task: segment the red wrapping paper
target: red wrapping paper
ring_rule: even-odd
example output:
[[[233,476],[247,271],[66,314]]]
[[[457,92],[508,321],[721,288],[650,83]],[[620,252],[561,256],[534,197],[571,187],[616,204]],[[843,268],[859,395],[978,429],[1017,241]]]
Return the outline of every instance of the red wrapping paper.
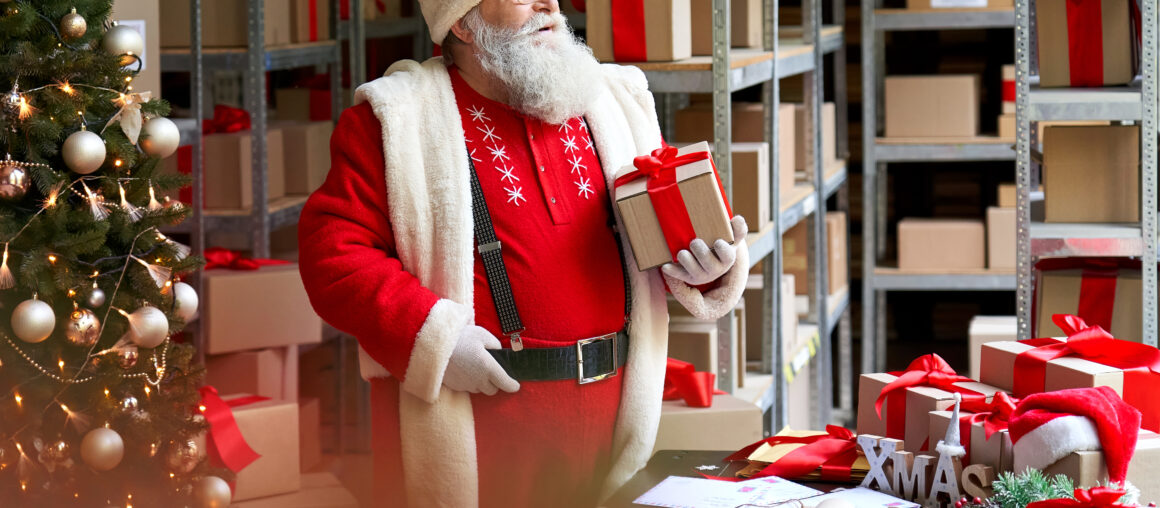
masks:
[[[611,0],[612,13],[613,51],[615,60],[619,62],[638,62],[647,61],[646,26],[643,0]]]
[[[774,476],[791,479],[805,476],[821,468],[822,481],[839,482],[850,482],[852,467],[858,456],[858,447],[855,434],[850,430],[829,424],[826,428],[827,433],[809,437],[775,436],[754,443],[728,456],[725,461],[744,461],[762,445],[799,444],[805,445],[790,452],[776,462],[766,467],[748,479]],[[708,478],[727,481],[741,481],[742,479],[731,477],[719,477],[704,475]]]
[[[1106,487],[1095,487],[1090,489],[1075,489],[1074,494],[1075,499],[1061,499],[1033,502],[1027,505],[1028,508],[1127,508],[1131,505],[1117,503],[1127,492],[1123,490]]]
[[[1077,309],[1074,314],[1090,325],[1101,327],[1105,330],[1111,330],[1115,307],[1117,281],[1122,270],[1141,270],[1140,261],[1126,258],[1052,258],[1036,262],[1035,269],[1040,272],[1071,270],[1082,270],[1082,279]],[[1033,316],[1038,316],[1042,309],[1035,308],[1040,298],[1033,298]],[[1033,333],[1042,334],[1041,330],[1033,330]]]
[[[200,387],[202,413],[211,427],[207,435],[207,443],[212,460],[237,473],[261,457],[245,441],[233,416],[232,408],[269,399],[265,397],[253,396],[232,400],[228,403],[222,400],[215,388],[211,386]]]

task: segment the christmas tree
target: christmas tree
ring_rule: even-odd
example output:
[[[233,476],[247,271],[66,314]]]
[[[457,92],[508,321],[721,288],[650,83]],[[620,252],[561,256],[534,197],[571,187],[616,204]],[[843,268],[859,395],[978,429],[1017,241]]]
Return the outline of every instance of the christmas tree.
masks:
[[[197,293],[175,278],[198,268],[202,262],[161,231],[186,219],[189,208],[160,198],[161,192],[186,184],[180,175],[161,174],[158,161],[176,151],[179,134],[164,101],[132,86],[144,43],[137,31],[109,22],[112,0],[0,0],[0,171],[0,441],[0,506],[179,506],[209,503],[231,477],[205,460],[205,419],[198,392],[201,376],[192,347],[171,340],[196,313]]]

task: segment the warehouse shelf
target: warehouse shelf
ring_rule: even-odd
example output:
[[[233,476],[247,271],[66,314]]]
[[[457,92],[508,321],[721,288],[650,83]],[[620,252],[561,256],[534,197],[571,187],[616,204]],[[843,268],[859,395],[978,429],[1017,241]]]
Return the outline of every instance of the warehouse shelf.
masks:
[[[762,412],[769,411],[773,405],[774,399],[774,376],[769,373],[765,373],[755,370],[746,370],[744,386],[736,388],[733,394],[735,397],[753,404],[760,408]]]
[[[216,232],[249,232],[252,226],[253,208],[244,208],[240,209],[219,209],[203,211],[206,230]],[[271,200],[266,208],[270,219],[270,231],[291,225],[296,223],[307,200],[307,196],[290,196]],[[188,232],[189,228],[184,223],[166,230],[172,232]]]
[[[1144,242],[1139,224],[1073,224],[1039,223],[1033,222],[1030,231],[1032,257],[1071,257],[1094,256],[1115,256],[1134,257],[1142,255]]]
[[[319,41],[315,42],[270,46],[265,48],[262,68],[267,71],[280,70],[311,66],[332,64],[338,61],[336,41]],[[250,63],[247,47],[238,48],[204,48],[202,56],[202,66],[213,69],[245,69]],[[161,66],[167,71],[187,72],[193,67],[193,55],[188,48],[167,48],[161,50]]]
[[[820,357],[821,343],[817,326],[809,323],[800,323],[797,328],[797,340],[801,345],[794,351],[786,356],[786,361],[781,367],[780,371],[781,377],[791,382],[802,369],[814,362],[815,359]],[[754,370],[747,370],[745,377],[745,386],[735,389],[734,396],[757,405],[763,412],[767,411],[772,407],[775,400],[775,394],[774,375]]]
[[[908,162],[1014,160],[1013,140],[1005,140],[993,135],[956,138],[900,138],[878,137],[873,151],[877,162]]]
[[[421,32],[425,24],[421,17],[407,17],[405,18],[393,18],[370,20],[364,22],[365,38],[384,38],[414,35]],[[337,38],[345,41],[351,37],[351,25],[349,20],[338,21]]]
[[[784,201],[781,209],[780,218],[780,230],[782,234],[797,225],[800,221],[816,211],[818,202],[814,187],[809,184],[798,184],[790,191],[782,196]]]
[[[746,241],[749,252],[749,264],[750,269],[767,256],[774,251],[776,242],[775,235],[775,231],[776,225],[772,222],[758,231],[747,234]]]
[[[841,188],[846,182],[848,177],[847,172],[847,164],[845,160],[837,160],[826,169],[823,186],[823,196],[828,199]]]
[[[1033,121],[1091,120],[1124,121],[1136,121],[1142,119],[1141,94],[1140,84],[1136,82],[1135,86],[1085,89],[1061,88],[1040,89],[1032,86],[1028,95],[1028,118]]]
[[[829,302],[827,307],[830,313],[830,316],[827,322],[828,331],[831,335],[840,321],[841,317],[849,307],[850,301],[850,294],[849,287],[842,288],[838,293],[828,296]]]
[[[875,30],[886,31],[968,29],[1003,28],[1012,28],[1015,22],[1015,11],[1011,8],[967,8],[925,10],[907,9],[874,9]]]
[[[975,270],[962,270],[949,272],[914,271],[880,266],[873,269],[873,287],[883,290],[910,291],[936,291],[959,290],[986,291],[1002,291],[1016,289],[1015,273],[1011,271],[999,271],[983,269]]]

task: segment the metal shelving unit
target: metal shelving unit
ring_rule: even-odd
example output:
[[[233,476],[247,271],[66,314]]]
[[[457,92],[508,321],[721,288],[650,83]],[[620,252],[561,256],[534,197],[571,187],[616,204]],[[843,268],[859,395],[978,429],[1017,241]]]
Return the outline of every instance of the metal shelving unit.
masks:
[[[880,8],[883,0],[862,0],[863,122],[863,219],[862,372],[880,372],[885,370],[886,331],[885,302],[887,291],[1004,291],[1017,289],[1015,273],[984,270],[949,273],[910,272],[878,265],[885,252],[886,212],[887,192],[886,179],[887,163],[947,161],[1013,161],[1016,157],[1010,141],[983,135],[969,138],[893,139],[879,137],[878,126],[883,123],[881,90],[885,75],[885,33],[891,31],[1009,28],[1015,26],[1017,10],[1000,8],[911,10]]]
[[[1141,78],[1130,86],[1086,89],[1064,88],[1040,89],[1037,85],[1037,61],[1035,55],[1034,0],[1016,0],[1016,18],[1017,194],[1017,309],[1019,338],[1024,339],[1031,337],[1033,283],[1033,265],[1041,257],[1098,256],[1133,256],[1142,259],[1143,342],[1157,345],[1157,79],[1158,19],[1156,2],[1142,1],[1142,33]],[[1033,178],[1032,152],[1036,122],[1049,120],[1102,120],[1139,123],[1141,136],[1141,221],[1133,224],[1047,224],[1032,221],[1031,206]]]
[[[338,21],[335,32],[337,41],[346,41],[349,46],[349,61],[344,61],[344,71],[350,73],[352,85],[351,91],[352,96],[347,98],[347,104],[353,104],[353,89],[367,77],[366,60],[367,39],[411,36],[412,40],[412,55],[415,60],[421,61],[432,54],[432,43],[427,35],[427,29],[424,19],[418,14],[420,10],[417,1],[412,3],[413,16],[401,18],[389,18],[366,20],[364,15],[363,6],[365,2],[375,0],[337,0],[349,5],[350,19]]]

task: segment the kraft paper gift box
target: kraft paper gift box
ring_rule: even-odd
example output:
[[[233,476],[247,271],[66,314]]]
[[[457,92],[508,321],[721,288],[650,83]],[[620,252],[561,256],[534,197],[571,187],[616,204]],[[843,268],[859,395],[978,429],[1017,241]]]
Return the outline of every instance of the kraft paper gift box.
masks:
[[[1006,113],[998,116],[998,137],[1003,140],[1014,140],[1016,137],[1016,117],[1015,113]]]
[[[684,206],[683,210],[674,210],[676,214],[685,214],[688,218],[677,216],[660,216],[655,209],[648,188],[648,178],[643,176],[617,185],[614,192],[616,204],[624,223],[631,248],[639,270],[646,270],[671,262],[679,250],[688,248],[688,240],[666,238],[666,232],[672,234],[673,230],[661,225],[691,224],[693,234],[710,245],[720,238],[731,244],[734,242],[728,205],[711,157],[682,165],[674,169],[676,185],[668,185],[661,193],[679,196]],[[677,157],[709,152],[709,143],[702,142],[676,150]],[[638,169],[630,164],[617,173],[618,179]]]
[[[321,462],[322,458],[320,400],[316,398],[301,398],[299,402],[299,437],[300,471],[308,471]]]
[[[1013,444],[1008,430],[1004,429],[994,432],[988,440],[986,436],[986,430],[983,422],[976,422],[971,425],[970,432],[970,443],[968,461],[964,460],[963,465],[980,464],[992,467],[997,474],[1003,471],[1012,471],[1014,467],[1013,454]],[[935,447],[938,439],[945,435],[947,428],[951,423],[952,411],[930,411],[929,418],[931,449]],[[960,418],[970,417],[973,413],[966,411],[960,411]]]
[[[1160,435],[1148,430],[1140,430],[1134,455],[1129,462],[1126,480],[1140,490],[1140,503],[1146,503],[1160,501]],[[1062,474],[1072,479],[1076,488],[1089,488],[1097,485],[1108,485],[1108,475],[1102,451],[1075,451],[1044,469],[1045,476]]]
[[[829,278],[828,282],[830,295],[836,294],[848,286],[847,238],[847,215],[843,212],[838,211],[826,213],[827,240],[827,251],[829,262]]]
[[[232,210],[250,208],[253,202],[253,179],[251,147],[252,131],[213,134],[204,136],[205,208],[210,209],[228,209]],[[267,190],[269,199],[274,200],[285,196],[284,165],[283,153],[284,148],[282,130],[275,128],[269,128],[266,135],[267,145]]]
[[[283,397],[284,351],[271,349],[255,350],[207,356],[205,365],[206,371],[205,384],[214,386],[220,393],[247,393],[279,399],[294,399],[295,397]]]
[[[636,0],[632,3],[640,10],[625,8],[625,4],[618,4],[615,10],[611,0],[590,0],[586,3],[587,25],[586,40],[598,60],[605,62],[673,61],[688,58],[692,55],[691,26],[691,0]],[[617,40],[613,32],[626,34],[624,40]]]
[[[982,346],[986,343],[1001,341],[1017,341],[1017,316],[976,316],[971,319],[968,332],[969,338],[969,348],[970,366],[969,377],[980,380],[980,359]]]
[[[821,118],[822,148],[821,152],[823,167],[828,167],[836,161],[835,105],[831,102],[827,102],[822,105]],[[794,169],[800,171],[813,169],[807,167],[807,155],[809,151],[807,146],[806,117],[807,110],[803,104],[794,104],[795,122],[795,158]]]
[[[359,508],[359,502],[338,480],[333,473],[328,472],[307,473],[301,476],[301,491],[234,503],[230,505],[236,508]]]
[[[1134,78],[1138,64],[1139,34],[1133,27],[1134,17],[1130,12],[1132,0],[1087,0],[1079,2],[1064,0],[1038,0],[1035,7],[1037,27],[1040,87],[1093,87],[1128,84]]]
[[[1065,333],[1051,320],[1054,314],[1078,315],[1090,324],[1098,324],[1118,339],[1136,342],[1141,342],[1141,323],[1143,319],[1141,271],[1137,268],[1103,268],[1096,266],[1065,269],[1045,269],[1050,263],[1042,262],[1037,265],[1040,269],[1037,275],[1034,297],[1036,314],[1034,336],[1062,337]],[[1104,323],[1098,315],[1110,315],[1110,320]]]
[[[1048,361],[1044,373],[1044,391],[1054,391],[1072,388],[1086,388],[1100,386],[1108,386],[1122,396],[1124,385],[1124,374],[1123,370],[1075,357],[1064,357]],[[983,344],[981,349],[980,368],[980,379],[984,382],[1014,393],[1015,397],[1023,397],[1030,394],[1018,389],[1015,382],[1016,372],[1016,356],[1035,347],[1023,342],[1013,342],[1002,341]],[[1040,339],[1045,342],[1059,339]]]
[[[730,25],[731,47],[740,48],[760,48],[762,44],[763,31],[762,20],[762,0],[730,0],[730,8],[731,18]],[[713,43],[712,34],[713,19],[712,14],[712,0],[691,0],[691,47],[692,55],[703,56],[711,56]]]
[[[808,445],[803,443],[782,443],[772,444],[764,442],[747,456],[750,465],[737,473],[738,477],[747,478],[760,471],[770,464],[774,464],[794,451]],[[860,482],[870,470],[869,462],[859,449],[856,457],[850,465],[850,482]],[[828,436],[828,432],[805,430],[792,430],[788,428],[776,433],[777,437],[798,438],[803,438],[815,436]],[[828,466],[823,465],[806,475],[801,477],[791,478],[791,480],[806,482],[824,481],[822,470]]]
[[[674,317],[670,319],[669,328],[668,357],[692,363],[696,371],[702,371],[717,374],[718,358],[717,354],[718,342],[717,323],[712,321],[702,321],[694,318]]]
[[[330,24],[329,19],[330,7],[325,0],[290,0],[291,33],[292,42],[299,43],[326,40],[330,40]],[[374,0],[369,0],[368,4],[375,4]]]
[[[712,406],[707,408],[690,407],[682,400],[663,401],[661,413],[654,450],[736,450],[762,439],[763,429],[761,409],[753,404],[728,394],[713,395]]]
[[[334,125],[328,120],[318,122],[278,122],[273,124],[283,132],[285,195],[308,195],[321,186],[330,168],[330,156],[329,143]]]
[[[884,88],[885,98],[885,137],[973,137],[978,134],[979,114],[979,77],[975,75],[933,75],[929,76],[889,76],[885,78]]]
[[[1043,141],[1043,171],[1045,210],[1044,222],[1135,222],[1139,220],[1140,151],[1138,126],[1052,126],[1045,129]]]
[[[248,22],[247,3],[236,0],[202,0],[201,5],[202,27],[202,46],[207,47],[247,47],[248,37]],[[173,48],[188,48],[191,44],[190,0],[163,0],[160,19],[160,47]],[[266,46],[292,43],[291,0],[264,0],[263,18],[264,24],[264,36],[263,41]]]
[[[1011,183],[1005,183],[998,186],[997,197],[998,206],[1002,208],[1015,208],[1017,204],[1016,201],[1016,194],[1017,188],[1015,184]]]
[[[769,147],[766,143],[732,143],[732,162],[733,194],[731,202],[734,214],[744,216],[751,232],[760,232],[771,222],[770,205],[770,180]]]
[[[711,347],[715,349],[717,344],[716,321],[705,321],[694,318],[683,305],[670,295],[666,300],[670,317],[670,357],[696,364],[693,360],[673,354],[674,326],[679,330],[678,354],[686,355],[691,353],[700,358],[707,358],[712,355],[713,359],[711,363],[713,370],[703,369],[716,374],[716,359],[715,352],[705,352],[699,344],[707,340],[713,341]],[[747,316],[745,312],[745,300],[744,297],[732,311],[731,316],[733,323],[731,342],[737,361],[730,373],[735,386],[744,386],[744,373],[746,369],[747,341]],[[708,327],[699,325],[712,325],[713,331],[709,332]],[[690,323],[695,325],[691,327],[683,326]],[[695,336],[696,340],[684,341]]]
[[[926,219],[908,218],[900,221],[898,225],[898,246],[899,268],[903,270],[960,270],[983,269],[985,265],[985,230],[983,221],[974,220]]]
[[[324,89],[306,88],[298,87],[296,88],[280,88],[275,90],[276,117],[280,121],[311,122],[330,122],[332,118],[330,89]]]
[[[1012,64],[1002,66],[1002,80],[1001,84],[1002,112],[1005,115],[1010,114],[1012,115],[1016,113],[1016,67]]]
[[[1016,214],[1014,208],[988,207],[986,217],[987,247],[987,268],[994,270],[1014,270],[1016,263]]]
[[[162,96],[161,81],[161,47],[160,0],[114,0],[110,19],[118,24],[131,27],[139,32],[144,42],[144,51],[139,57],[142,61],[141,69],[134,77],[132,81],[133,90],[137,92],[151,91],[154,97]]]
[[[861,374],[858,389],[858,401],[857,430],[858,434],[867,434],[904,440],[906,451],[920,451],[933,448],[940,436],[931,437],[929,412],[950,409],[954,403],[952,392],[928,386],[909,387],[905,389],[905,402],[904,429],[901,434],[889,435],[887,425],[890,414],[889,404],[884,400],[880,419],[876,411],[876,402],[882,391],[887,385],[897,379],[895,375],[888,373]],[[1003,389],[998,387],[972,381],[954,382],[954,386],[980,393],[989,398]]]
[[[297,344],[316,343],[321,342],[322,322],[311,306],[302,283],[297,264],[265,266],[255,271],[223,269],[205,270],[202,275],[205,292],[202,302],[202,326],[206,327],[205,351],[209,354],[215,354]]]
[[[233,501],[240,501],[296,491],[300,489],[298,403],[272,399],[232,407],[233,416],[245,442],[261,457],[238,472],[233,492]],[[233,395],[221,397],[228,402],[248,395]]]

